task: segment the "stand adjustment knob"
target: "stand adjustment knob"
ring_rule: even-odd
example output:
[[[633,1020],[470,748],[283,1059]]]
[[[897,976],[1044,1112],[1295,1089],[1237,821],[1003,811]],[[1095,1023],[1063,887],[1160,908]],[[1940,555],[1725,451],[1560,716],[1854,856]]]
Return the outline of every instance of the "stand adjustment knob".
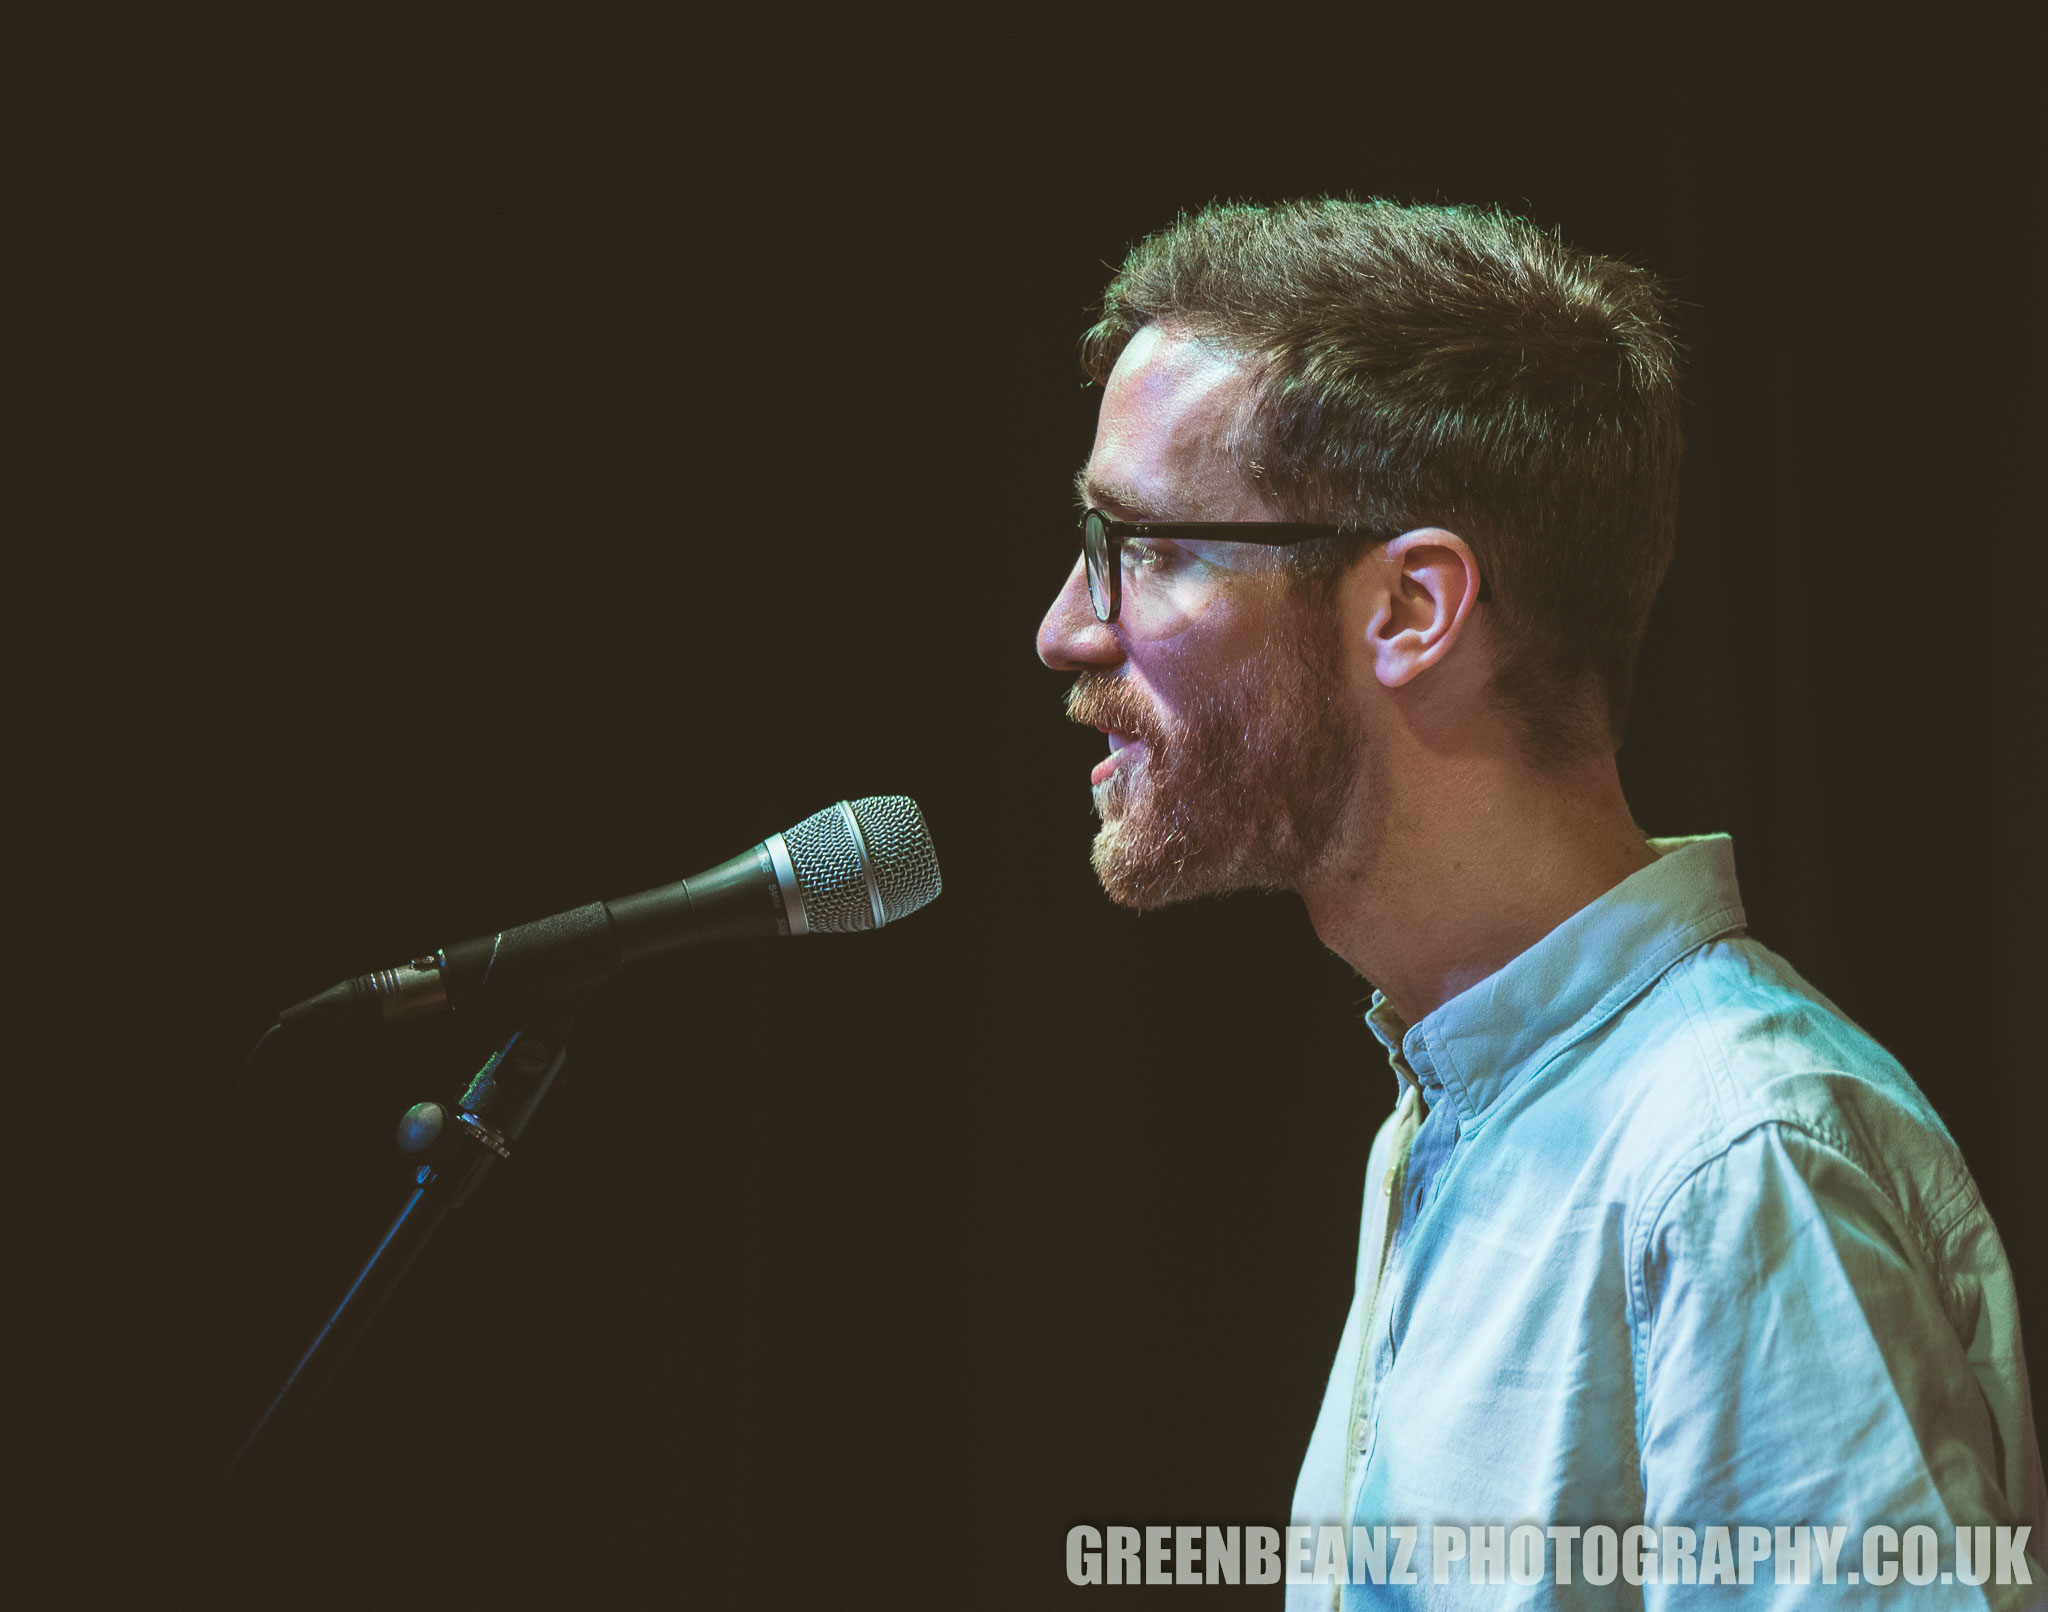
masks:
[[[424,1156],[434,1150],[445,1132],[448,1115],[442,1105],[434,1102],[421,1102],[406,1111],[397,1127],[397,1144],[400,1152],[410,1157]]]

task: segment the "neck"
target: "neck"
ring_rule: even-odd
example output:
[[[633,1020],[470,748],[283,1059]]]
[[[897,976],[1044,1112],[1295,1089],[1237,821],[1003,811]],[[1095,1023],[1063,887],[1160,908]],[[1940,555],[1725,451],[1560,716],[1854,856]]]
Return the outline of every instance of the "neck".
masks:
[[[1301,889],[1312,922],[1321,940],[1378,988],[1410,1024],[1506,964],[1577,911],[1655,859],[1628,813],[1612,759],[1604,756],[1559,772],[1536,772],[1517,756],[1467,756],[1455,758],[1411,756],[1416,765],[1375,768],[1378,777],[1360,780],[1365,803],[1351,835]],[[1388,788],[1400,776],[1408,787]]]

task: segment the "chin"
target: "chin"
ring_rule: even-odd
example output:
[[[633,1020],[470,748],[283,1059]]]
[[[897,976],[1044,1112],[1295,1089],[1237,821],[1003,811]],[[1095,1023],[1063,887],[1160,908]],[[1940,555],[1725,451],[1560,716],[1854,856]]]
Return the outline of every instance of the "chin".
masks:
[[[1126,806],[1106,813],[1091,847],[1091,864],[1105,893],[1118,905],[1143,912],[1206,897],[1251,892],[1269,893],[1297,889],[1301,858],[1293,853],[1295,838],[1290,830],[1243,828],[1233,837],[1218,828],[1213,836],[1182,826],[1150,822]]]
[[[1185,842],[1174,838],[1131,833],[1127,818],[1106,818],[1091,847],[1091,864],[1104,891],[1115,904],[1137,911],[1154,910],[1209,894],[1222,893],[1213,880],[1203,878],[1185,855]],[[1166,854],[1170,845],[1181,851],[1178,855]]]
[[[1162,877],[1137,867],[1122,854],[1112,829],[1105,828],[1098,835],[1091,854],[1091,862],[1103,891],[1117,905],[1137,911],[1155,910],[1186,898],[1175,889],[1171,877]]]
[[[1131,777],[1121,769],[1092,790],[1093,806],[1101,823],[1090,848],[1090,863],[1105,893],[1115,904],[1136,910],[1150,910],[1185,898],[1179,890],[1181,869],[1167,862],[1160,852],[1180,836],[1162,833],[1158,825],[1148,821]]]

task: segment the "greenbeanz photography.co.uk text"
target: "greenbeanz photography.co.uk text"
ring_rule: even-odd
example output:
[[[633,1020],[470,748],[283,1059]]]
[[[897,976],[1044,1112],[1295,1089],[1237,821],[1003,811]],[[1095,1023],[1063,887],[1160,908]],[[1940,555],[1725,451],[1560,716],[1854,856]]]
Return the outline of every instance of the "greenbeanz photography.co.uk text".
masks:
[[[1667,1525],[1397,1524],[1369,1527],[1170,1524],[1094,1526],[1073,1525],[1066,1537],[1066,1576],[1074,1585],[1451,1584],[1611,1584],[1618,1578],[1631,1585],[2029,1585],[2029,1526],[1870,1526],[1854,1532],[1847,1525],[1765,1524]]]

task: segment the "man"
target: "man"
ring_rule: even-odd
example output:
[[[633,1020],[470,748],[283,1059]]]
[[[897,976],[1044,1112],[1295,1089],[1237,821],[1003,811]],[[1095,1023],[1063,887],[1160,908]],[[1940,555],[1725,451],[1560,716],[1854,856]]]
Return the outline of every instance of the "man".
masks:
[[[1398,1104],[1370,1148],[1356,1292],[1294,1499],[1295,1523],[1365,1530],[1297,1559],[1290,1604],[1504,1604],[1495,1583],[1522,1581],[1519,1604],[1581,1606],[1710,1599],[1727,1580],[1857,1604],[1909,1592],[1940,1545],[1935,1605],[2027,1605],[2040,1595],[2044,1494],[2009,1268],[1952,1139],[1902,1068],[1745,930],[1728,839],[1646,840],[1632,822],[1615,769],[1636,652],[1671,550],[1680,444],[1674,348],[1657,282],[1496,212],[1328,201],[1209,209],[1140,244],[1111,285],[1083,355],[1103,394],[1095,446],[1080,478],[1085,552],[1039,629],[1040,658],[1075,677],[1069,714],[1104,731],[1093,864],[1112,898],[1138,908],[1249,887],[1298,891],[1320,938],[1378,987],[1367,1019],[1396,1072]]]

